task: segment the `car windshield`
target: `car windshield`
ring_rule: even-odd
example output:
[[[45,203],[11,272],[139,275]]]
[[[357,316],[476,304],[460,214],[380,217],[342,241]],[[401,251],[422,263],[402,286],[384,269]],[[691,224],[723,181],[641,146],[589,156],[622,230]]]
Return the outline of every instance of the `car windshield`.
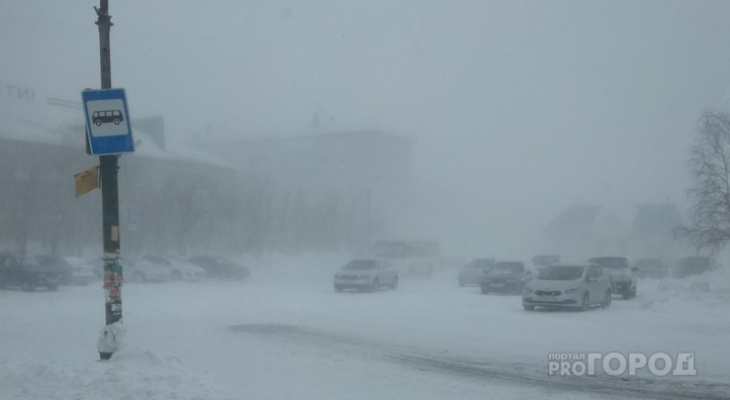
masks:
[[[603,268],[614,269],[621,269],[628,268],[628,260],[623,257],[601,257],[597,258],[591,258],[589,262],[601,265]]]
[[[348,263],[343,269],[350,270],[366,270],[375,269],[377,263],[373,260],[353,260]]]
[[[539,280],[576,280],[581,278],[585,267],[579,266],[548,266],[539,272],[538,277]]]

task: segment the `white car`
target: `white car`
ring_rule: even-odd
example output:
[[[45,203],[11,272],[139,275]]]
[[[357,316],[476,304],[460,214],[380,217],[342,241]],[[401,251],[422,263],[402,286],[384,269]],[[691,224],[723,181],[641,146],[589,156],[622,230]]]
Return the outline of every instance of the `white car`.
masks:
[[[96,280],[93,266],[85,260],[77,257],[61,257],[71,268],[72,273],[71,280],[74,284],[85,285],[95,280]]]
[[[336,292],[340,292],[346,289],[353,289],[372,292],[376,291],[381,287],[388,287],[392,289],[396,289],[398,285],[398,275],[396,270],[387,260],[367,259],[353,259],[338,272],[334,275],[334,288]]]
[[[122,267],[124,282],[144,283],[145,282],[163,282],[171,280],[171,273],[170,269],[144,260],[126,257],[121,257],[119,261]],[[103,278],[104,270],[103,269],[104,262],[103,258],[97,258],[90,262],[95,267],[94,271],[98,274],[97,279]]]
[[[87,261],[77,257],[45,255],[39,255],[34,258],[43,266],[52,266],[59,271],[61,275],[60,280],[62,284],[69,285],[85,285],[99,278],[94,274],[94,267]]]
[[[204,269],[193,264],[179,257],[164,255],[142,255],[142,259],[154,264],[169,268],[172,281],[198,281],[206,278],[206,273]]]
[[[603,308],[608,307],[611,303],[612,290],[609,278],[600,265],[590,264],[555,264],[546,267],[539,272],[538,276],[523,288],[522,301],[525,310],[532,310],[536,307],[561,308],[578,308],[585,311],[594,305],[599,305]]]

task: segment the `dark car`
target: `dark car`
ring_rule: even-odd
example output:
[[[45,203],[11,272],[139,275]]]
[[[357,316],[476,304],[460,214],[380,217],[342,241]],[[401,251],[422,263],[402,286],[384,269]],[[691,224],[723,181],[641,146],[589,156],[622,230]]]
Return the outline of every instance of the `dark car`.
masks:
[[[44,287],[50,290],[57,290],[60,279],[60,274],[52,267],[47,267],[40,265],[35,257],[20,254],[10,253],[2,253],[0,256],[0,288],[11,287],[18,287],[25,291],[31,291],[39,287]]]
[[[494,259],[488,258],[478,258],[471,261],[459,271],[458,278],[458,284],[462,287],[468,285],[480,285],[482,280],[485,276],[494,266]]]
[[[223,257],[217,256],[195,256],[188,259],[189,262],[204,269],[208,277],[212,278],[230,280],[242,280],[248,278],[250,275],[250,271],[245,265],[237,264]]]
[[[668,267],[661,258],[647,258],[643,259],[638,259],[633,265],[638,268],[638,277],[643,278],[660,279],[668,277],[669,273],[669,269]]]
[[[709,257],[699,256],[693,256],[689,257],[684,257],[680,259],[674,269],[673,274],[673,278],[684,278],[691,275],[700,275],[705,272],[713,269],[713,262]]]
[[[605,257],[596,257],[589,260],[590,263],[597,264],[603,267],[604,272],[609,276],[613,293],[622,295],[623,299],[627,300],[637,296],[637,292],[638,270],[630,258],[619,256],[607,256]]]
[[[495,263],[494,267],[485,275],[481,282],[481,293],[486,294],[493,292],[499,292],[520,294],[525,284],[526,270],[523,262],[517,261],[500,261]]]

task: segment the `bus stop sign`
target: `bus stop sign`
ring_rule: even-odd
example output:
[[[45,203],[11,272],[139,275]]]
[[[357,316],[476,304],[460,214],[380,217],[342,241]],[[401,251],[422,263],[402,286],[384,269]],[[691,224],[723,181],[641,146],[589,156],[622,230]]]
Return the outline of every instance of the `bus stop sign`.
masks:
[[[85,116],[85,121],[90,153],[94,155],[108,155],[134,152],[134,144],[125,93],[124,89],[104,89],[100,90],[82,90],[82,99]]]

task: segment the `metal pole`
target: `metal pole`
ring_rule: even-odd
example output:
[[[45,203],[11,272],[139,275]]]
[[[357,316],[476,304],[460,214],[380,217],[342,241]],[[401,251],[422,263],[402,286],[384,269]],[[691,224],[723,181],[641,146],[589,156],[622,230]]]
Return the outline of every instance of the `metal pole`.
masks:
[[[100,160],[100,170],[102,197],[103,229],[104,273],[105,306],[106,326],[122,321],[122,301],[121,296],[122,274],[122,267],[119,261],[120,253],[118,183],[117,177],[118,165],[118,155],[101,155]],[[96,23],[99,31],[100,49],[101,83],[102,90],[112,88],[111,80],[110,39],[111,17],[108,12],[108,0],[100,0],[100,7],[96,9],[98,18]],[[99,352],[101,360],[108,360],[116,349],[116,337],[113,329],[105,329],[99,345]]]

